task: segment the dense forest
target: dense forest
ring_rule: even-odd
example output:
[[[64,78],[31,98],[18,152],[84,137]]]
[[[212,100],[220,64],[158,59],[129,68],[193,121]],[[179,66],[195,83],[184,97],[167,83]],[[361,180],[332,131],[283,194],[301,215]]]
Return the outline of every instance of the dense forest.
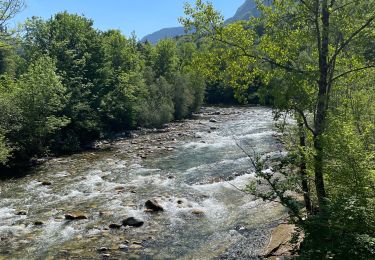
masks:
[[[11,167],[35,157],[78,151],[82,146],[111,133],[142,127],[160,127],[172,120],[178,120],[189,116],[198,109],[203,103],[206,83],[201,73],[192,66],[192,62],[197,52],[197,44],[190,41],[163,40],[154,46],[146,42],[138,43],[135,35],[129,38],[114,30],[103,32],[93,29],[93,21],[81,16],[65,13],[57,14],[49,20],[44,20],[34,17],[26,21],[21,31],[11,33],[3,29],[1,36],[1,50],[0,163]],[[21,1],[6,1],[11,7],[2,6],[4,14],[3,22],[17,11],[21,11],[22,5]],[[211,84],[213,102],[221,93],[215,95],[215,84]]]
[[[0,68],[0,169],[12,169],[20,164],[29,165],[32,158],[75,152],[95,140],[138,127],[161,128],[165,123],[191,117],[205,103],[259,103],[272,107],[288,155],[275,162],[246,150],[256,172],[257,180],[247,186],[246,191],[268,201],[278,201],[289,209],[290,221],[296,224],[305,235],[300,254],[303,259],[371,259],[375,254],[375,47],[375,1],[325,0],[274,0],[271,5],[258,1],[261,16],[227,24],[212,4],[199,0],[193,5],[186,4],[184,17],[179,19],[187,30],[195,34],[159,41],[156,45],[138,41],[136,36],[126,37],[116,30],[100,31],[93,27],[93,21],[85,17],[65,12],[59,13],[47,20],[35,17],[27,20],[21,29],[14,31],[6,28],[5,23],[24,8],[21,0],[1,1]],[[291,126],[286,126],[278,120],[288,115],[296,122]],[[271,175],[265,170],[271,167],[276,174]]]

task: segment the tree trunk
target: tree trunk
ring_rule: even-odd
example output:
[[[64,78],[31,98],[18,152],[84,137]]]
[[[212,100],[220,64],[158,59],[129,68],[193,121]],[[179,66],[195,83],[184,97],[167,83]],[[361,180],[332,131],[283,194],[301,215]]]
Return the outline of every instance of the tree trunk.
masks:
[[[299,168],[300,166],[300,171],[302,188],[304,199],[306,209],[308,213],[312,213],[312,207],[311,203],[309,187],[307,177],[307,175],[306,158],[303,152],[301,152],[301,158]],[[298,121],[300,145],[302,149],[305,149],[306,145],[306,137],[304,129],[304,125],[300,118]]]
[[[319,63],[320,75],[318,85],[319,89],[318,94],[318,102],[316,110],[315,127],[314,142],[314,146],[316,154],[314,159],[315,183],[317,196],[320,210],[324,210],[325,201],[326,195],[324,182],[323,169],[323,144],[321,139],[325,129],[326,119],[327,102],[328,90],[328,82],[329,68],[328,64],[329,52],[329,20],[330,16],[328,6],[328,0],[322,0],[321,16],[322,24],[321,47],[319,51]]]

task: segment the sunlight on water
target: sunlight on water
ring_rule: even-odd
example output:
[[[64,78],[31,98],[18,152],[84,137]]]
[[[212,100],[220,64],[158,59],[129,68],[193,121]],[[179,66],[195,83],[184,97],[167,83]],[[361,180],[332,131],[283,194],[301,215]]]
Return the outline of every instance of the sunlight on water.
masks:
[[[1,182],[0,219],[0,255],[10,259],[28,259],[76,257],[100,258],[103,253],[117,258],[146,257],[164,258],[209,259],[223,255],[235,257],[235,251],[242,251],[245,257],[256,257],[266,242],[269,231],[285,213],[279,205],[262,202],[240,191],[253,178],[250,161],[237,145],[250,150],[254,149],[257,153],[270,155],[281,150],[280,146],[273,138],[273,124],[271,110],[263,108],[219,108],[221,115],[210,115],[214,108],[206,108],[198,120],[172,124],[175,130],[161,134],[154,133],[138,137],[137,144],[131,144],[131,140],[122,139],[113,144],[110,151],[89,152],[51,160],[23,179]],[[127,217],[136,217],[146,223],[140,228],[124,227],[118,230],[108,230],[109,223],[119,223]],[[151,214],[145,211],[144,202],[155,197],[164,209],[163,213]],[[88,219],[76,221],[66,221],[63,215],[74,212],[84,214]],[[49,181],[51,185],[41,185],[42,181]],[[218,122],[213,123],[208,120],[214,117]]]

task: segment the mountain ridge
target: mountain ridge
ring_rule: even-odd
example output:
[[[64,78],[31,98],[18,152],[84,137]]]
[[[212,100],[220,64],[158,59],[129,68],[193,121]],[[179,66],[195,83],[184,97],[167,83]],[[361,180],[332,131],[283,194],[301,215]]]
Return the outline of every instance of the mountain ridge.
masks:
[[[155,44],[162,39],[173,38],[187,34],[186,33],[184,27],[170,27],[161,29],[153,33],[147,35],[141,39],[141,43],[147,41],[153,44]],[[258,9],[254,0],[246,0],[237,10],[233,17],[230,18],[225,21],[226,24],[234,22],[240,20],[247,20],[253,16],[257,17],[260,13]]]

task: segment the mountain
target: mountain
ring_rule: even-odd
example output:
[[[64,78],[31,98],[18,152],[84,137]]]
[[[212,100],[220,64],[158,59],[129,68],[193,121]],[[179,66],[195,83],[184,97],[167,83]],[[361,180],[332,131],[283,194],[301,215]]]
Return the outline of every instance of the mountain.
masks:
[[[183,35],[185,34],[185,30],[184,27],[173,27],[169,28],[165,28],[148,35],[141,39],[143,40],[140,41],[144,42],[147,41],[153,44],[155,44],[159,41],[163,39],[170,38],[172,38]]]
[[[259,12],[257,9],[256,5],[255,0],[245,0],[245,2],[239,7],[234,16],[226,20],[225,23],[229,23],[234,22],[240,20],[248,20],[251,16],[255,16],[255,17],[259,16]],[[186,34],[183,27],[172,27],[170,28],[165,28],[151,34],[147,35],[141,40],[142,42],[147,41],[148,41],[153,44],[155,44],[159,41],[163,39],[170,38],[172,38]]]
[[[261,14],[260,13],[254,0],[247,0],[239,7],[234,16],[226,20],[225,23],[231,23],[240,20],[248,20],[251,16],[257,17]]]

